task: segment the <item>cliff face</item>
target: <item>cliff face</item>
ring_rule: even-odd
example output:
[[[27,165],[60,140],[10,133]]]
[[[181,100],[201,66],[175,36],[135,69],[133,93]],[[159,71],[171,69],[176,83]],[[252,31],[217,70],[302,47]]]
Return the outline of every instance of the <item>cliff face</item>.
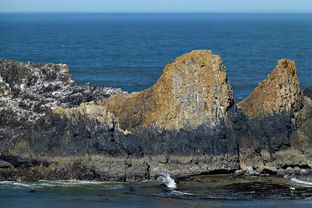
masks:
[[[109,88],[77,86],[73,81],[66,65],[46,64],[23,64],[19,62],[0,60],[0,164],[7,164],[0,171],[0,180],[65,179],[132,180],[152,179],[162,172],[169,172],[173,175],[179,177],[219,171],[234,171],[240,168],[258,172],[285,170],[297,166],[301,169],[310,169],[312,165],[309,147],[312,143],[310,134],[312,101],[302,94],[298,80],[294,61],[280,60],[277,66],[267,79],[260,84],[248,98],[236,105],[233,98],[232,89],[227,79],[226,70],[220,57],[209,51],[194,51],[181,56],[166,66],[160,79],[150,88],[138,93],[128,93]]]

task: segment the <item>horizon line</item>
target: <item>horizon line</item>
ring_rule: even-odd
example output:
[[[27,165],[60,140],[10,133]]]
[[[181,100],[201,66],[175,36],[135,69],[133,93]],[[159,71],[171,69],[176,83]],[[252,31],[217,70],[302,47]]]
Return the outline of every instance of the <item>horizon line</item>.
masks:
[[[247,13],[245,14],[252,13],[304,13],[312,13],[312,10],[207,10],[203,11],[201,10],[179,11],[139,11],[141,10],[135,11],[77,11],[67,11],[63,10],[65,11],[0,11],[0,13],[15,14],[37,14],[35,13],[42,14],[72,14],[76,13],[95,14],[199,14],[220,13]]]

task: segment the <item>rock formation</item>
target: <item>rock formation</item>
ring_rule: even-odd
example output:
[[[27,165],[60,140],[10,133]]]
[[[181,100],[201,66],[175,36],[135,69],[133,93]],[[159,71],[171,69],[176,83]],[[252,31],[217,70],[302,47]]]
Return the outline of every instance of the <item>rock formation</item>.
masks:
[[[150,179],[163,172],[170,172],[173,176],[181,177],[212,172],[231,172],[241,168],[253,172],[262,173],[266,172],[275,173],[296,168],[310,170],[312,166],[310,147],[312,143],[310,134],[312,101],[301,92],[294,61],[280,60],[275,70],[254,91],[248,98],[236,105],[233,98],[232,89],[227,78],[226,69],[220,57],[202,49],[182,55],[166,66],[161,77],[152,87],[141,92],[129,93],[116,89],[97,87],[83,87],[75,84],[66,65],[54,64],[25,64],[12,61],[0,60],[0,180],[74,179],[116,180],[120,181]]]
[[[308,115],[306,112],[310,105],[308,99],[303,96],[300,86],[294,61],[282,59],[278,61],[278,65],[276,67],[266,80],[260,82],[258,87],[244,100],[238,104],[238,105],[246,119],[239,124],[246,127],[239,131],[239,141],[241,166],[249,170],[262,172],[264,170],[276,173],[278,168],[281,172],[288,168],[298,166],[308,168],[309,159],[299,152],[291,143],[290,135],[301,125],[303,115]]]
[[[232,89],[227,79],[226,70],[219,55],[214,55],[209,51],[192,51],[191,53],[185,54],[166,66],[162,75],[156,84],[145,91],[130,95],[122,94],[118,94],[106,100],[104,104],[108,110],[118,117],[120,124],[124,129],[131,129],[155,127],[168,130],[193,129],[203,125],[207,125],[213,127],[223,124],[230,125],[228,110],[233,105],[234,101],[232,93]]]
[[[272,116],[283,113],[300,110],[303,99],[303,95],[301,91],[299,82],[296,70],[295,62],[283,59],[280,59],[277,66],[267,79],[259,83],[259,86],[244,100],[237,105],[242,109],[244,114],[249,118],[261,117],[266,116]]]

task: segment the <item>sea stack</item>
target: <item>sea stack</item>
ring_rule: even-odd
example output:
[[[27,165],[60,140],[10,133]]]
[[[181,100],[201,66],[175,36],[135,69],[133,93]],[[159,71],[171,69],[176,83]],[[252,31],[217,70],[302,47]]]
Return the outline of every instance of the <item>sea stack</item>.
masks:
[[[19,62],[0,60],[0,165],[0,180],[78,179],[123,181],[153,179],[163,173],[169,173],[175,177],[184,177],[201,174],[233,172],[240,169],[257,174],[266,173],[275,174],[292,169],[310,171],[312,166],[311,137],[309,131],[311,124],[312,100],[304,96],[300,88],[294,61],[280,60],[277,66],[265,81],[261,82],[251,95],[240,103],[235,104],[231,85],[228,80],[225,67],[220,57],[207,50],[196,50],[181,56],[168,64],[160,78],[152,87],[141,92],[129,93],[117,89],[89,86],[85,87],[79,86],[73,81],[66,65],[60,64],[24,64]]]
[[[271,74],[269,74],[267,79],[261,82],[247,98],[239,103],[238,106],[245,118],[240,124],[239,138],[240,156],[240,162],[243,169],[247,168],[249,171],[264,172],[268,172],[276,174],[278,169],[283,173],[288,167],[301,166],[308,167],[306,158],[291,145],[290,138],[291,132],[295,132],[300,122],[300,118],[299,114],[302,114],[305,105],[304,101],[305,99],[301,90],[296,69],[295,62],[285,59],[281,59]]]

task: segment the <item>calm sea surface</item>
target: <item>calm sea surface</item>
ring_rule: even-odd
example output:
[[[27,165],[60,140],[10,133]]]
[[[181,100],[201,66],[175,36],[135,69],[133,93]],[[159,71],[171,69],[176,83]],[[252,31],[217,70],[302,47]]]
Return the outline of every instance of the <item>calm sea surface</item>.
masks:
[[[303,88],[312,86],[312,14],[0,14],[0,58],[17,60],[25,62],[58,63],[66,63],[70,68],[74,78],[81,86],[85,84],[118,87],[128,91],[140,91],[153,85],[162,73],[163,68],[167,63],[186,52],[196,49],[211,49],[216,54],[221,55],[228,69],[229,78],[233,86],[236,99],[240,100],[246,97],[260,81],[266,78],[275,66],[279,58],[286,58],[296,60],[300,80]],[[175,197],[176,194],[170,194],[163,192],[159,185],[149,185],[143,187],[139,184],[100,184],[75,185],[70,187],[45,185],[41,186],[20,184],[2,183],[0,187],[0,207],[76,207],[108,207],[112,208],[121,207],[140,207],[144,208],[173,207],[229,207],[233,208],[250,207],[312,207],[312,200],[286,200],[276,199],[272,200],[250,199],[233,200],[225,199],[209,199],[186,197]]]
[[[279,58],[286,58],[296,60],[301,82],[303,88],[312,86],[312,14],[26,14],[0,14],[0,58],[19,60],[19,61],[64,63],[68,64],[76,81],[80,84],[84,85],[88,82],[92,85],[119,87],[127,91],[140,91],[153,85],[162,73],[163,68],[167,63],[186,52],[196,49],[211,49],[216,54],[221,55],[228,69],[229,78],[235,90],[234,94],[237,99],[245,98],[257,85],[259,81],[265,79],[275,66]]]
[[[236,193],[229,195],[214,197],[208,194],[198,195],[187,192],[182,192],[178,184],[178,190],[174,191],[170,191],[166,190],[157,182],[127,183],[105,183],[81,181],[73,181],[51,182],[44,181],[35,183],[9,182],[0,182],[0,207],[3,208],[311,208],[312,204],[312,199],[291,200],[280,198],[263,199],[259,198],[249,197],[245,195],[240,195]]]

